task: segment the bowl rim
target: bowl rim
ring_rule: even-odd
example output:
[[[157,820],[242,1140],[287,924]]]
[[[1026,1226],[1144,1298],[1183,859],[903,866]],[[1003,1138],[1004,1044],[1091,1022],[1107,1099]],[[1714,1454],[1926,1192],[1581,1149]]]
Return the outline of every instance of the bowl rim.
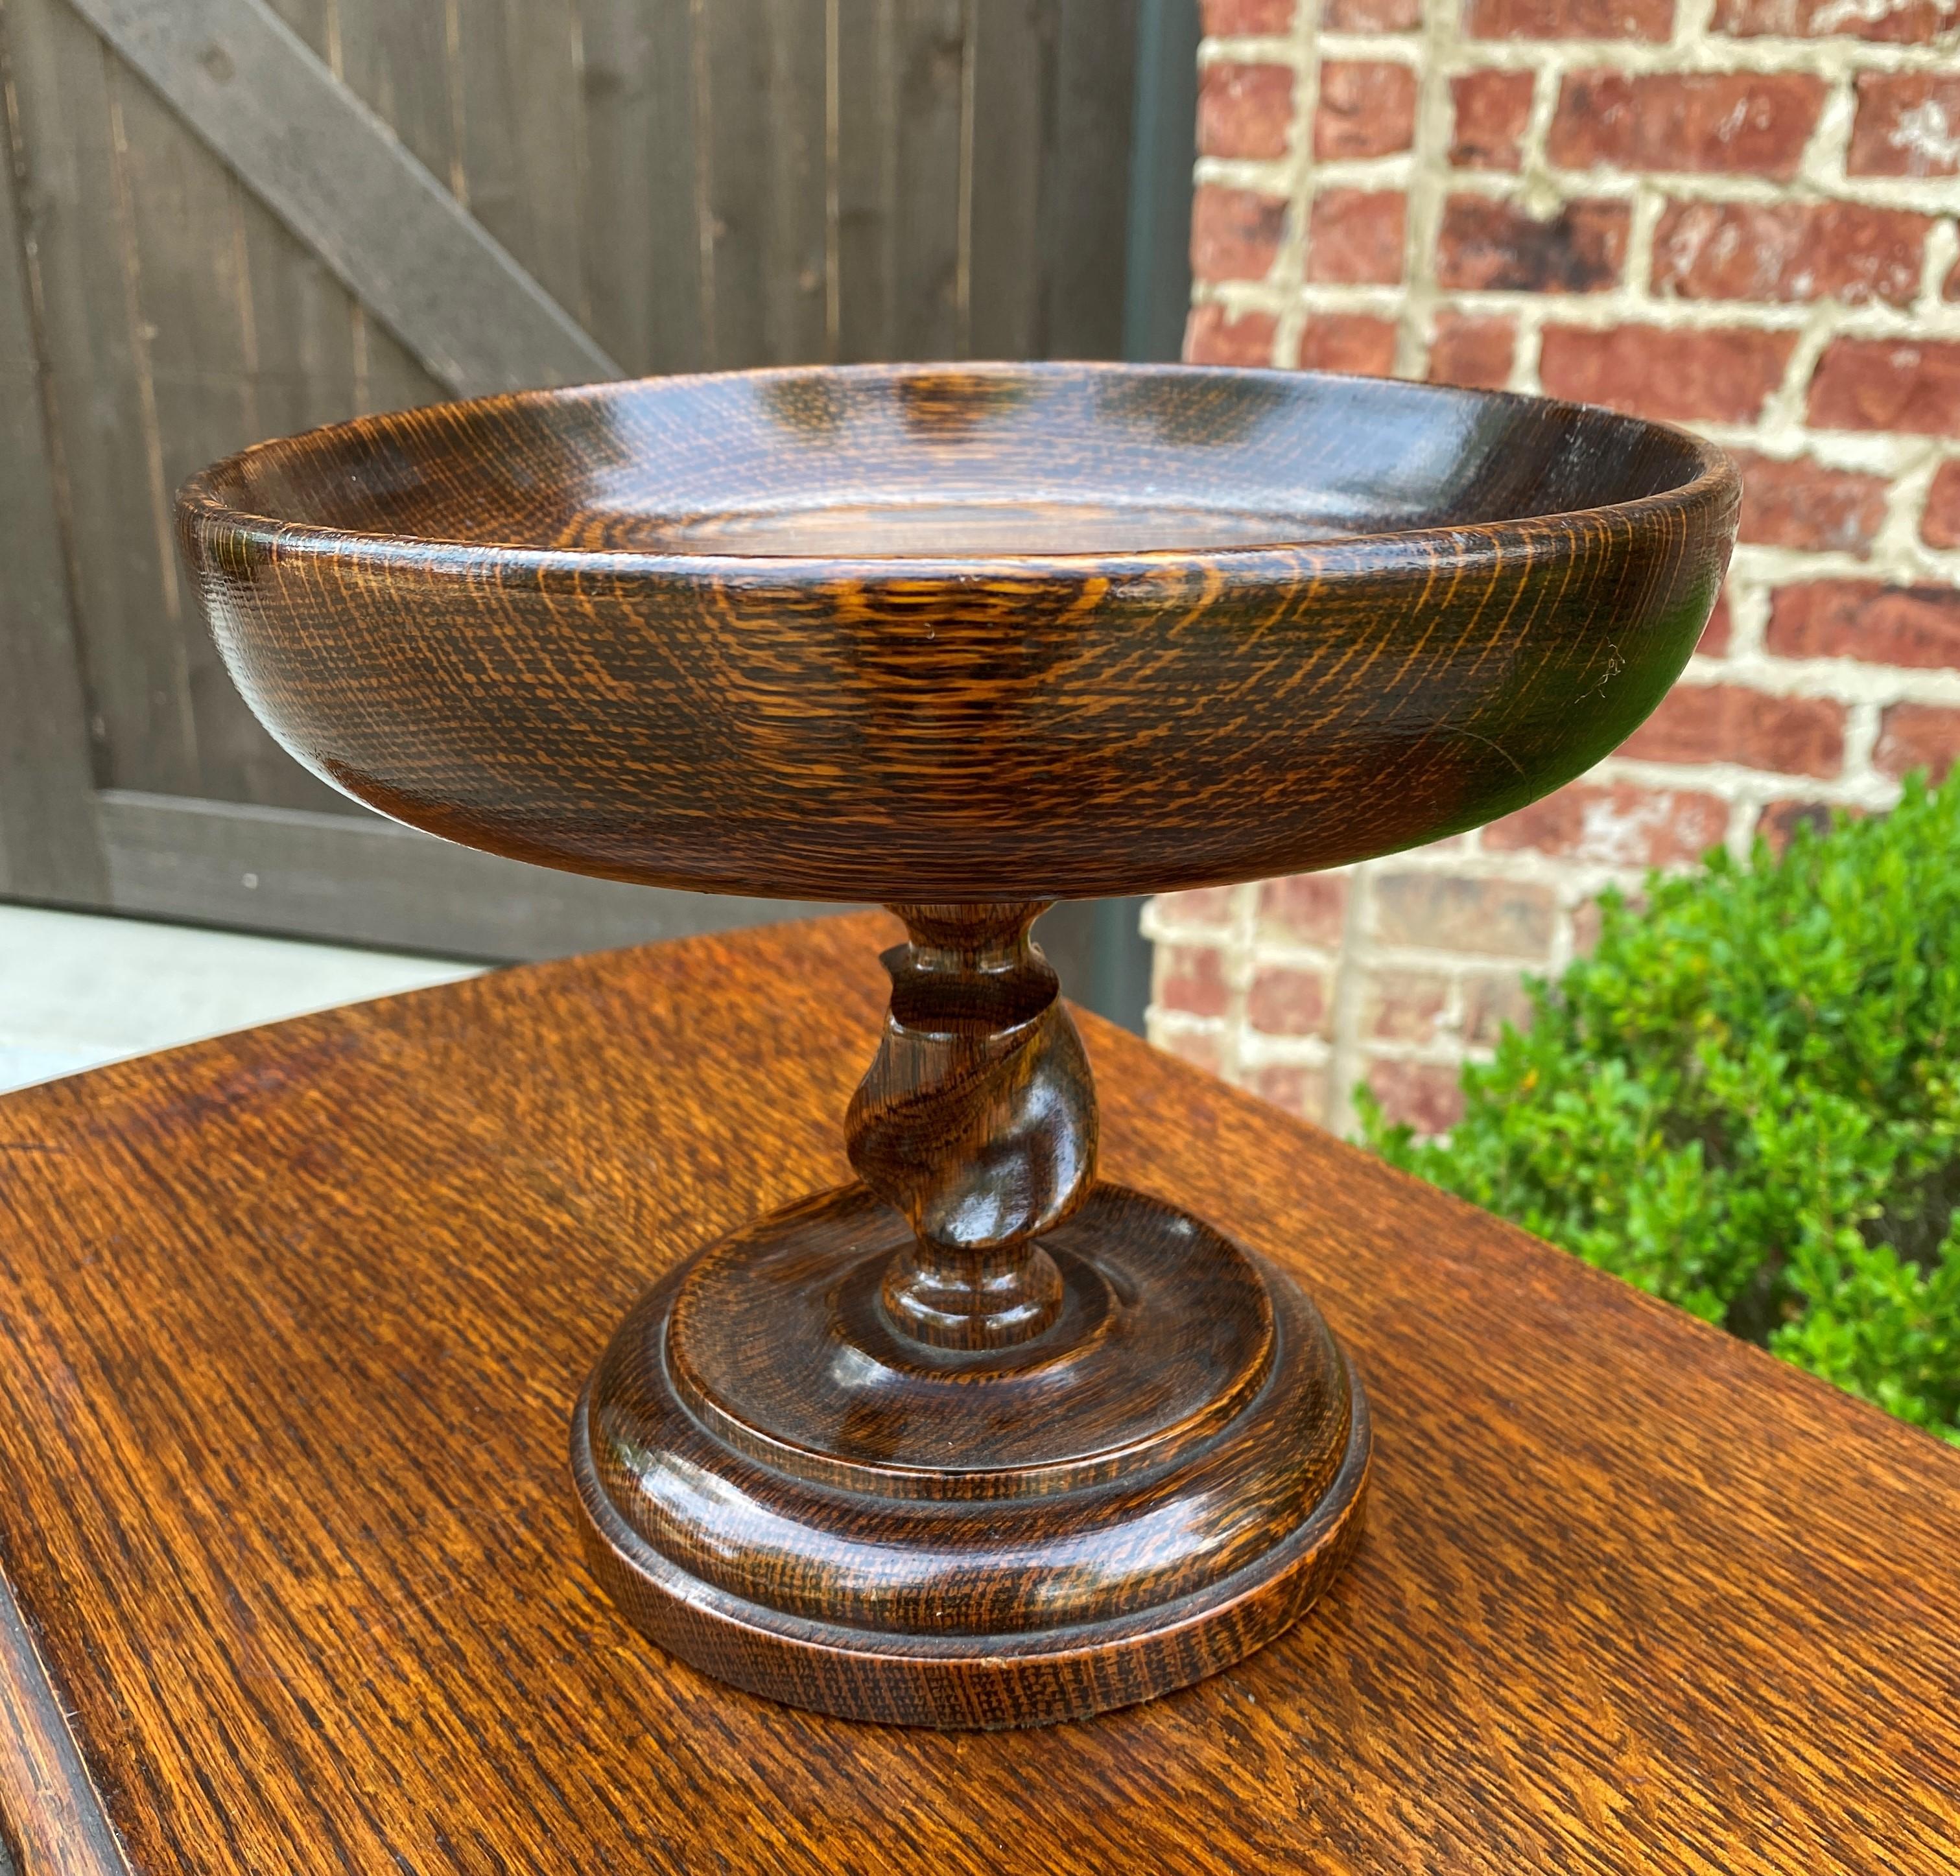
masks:
[[[1552,396],[1367,375],[1278,368],[1121,361],[1041,360],[796,364],[595,380],[581,384],[521,390],[361,415],[261,441],[206,466],[180,485],[173,505],[187,548],[206,535],[259,548],[273,558],[338,555],[380,564],[546,574],[587,574],[806,585],[828,580],[930,581],[973,577],[1047,580],[1146,576],[1202,566],[1236,583],[1310,561],[1322,578],[1375,574],[1427,547],[1446,548],[1459,561],[1480,546],[1497,555],[1529,535],[1542,556],[1548,534],[1577,523],[1625,526],[1631,534],[1650,518],[1740,506],[1740,471],[1726,450],[1678,424]],[[1682,446],[1698,469],[1676,486],[1619,502],[1513,517],[1345,533],[1299,542],[1255,542],[1208,547],[893,555],[784,555],[554,547],[351,529],[282,518],[234,504],[218,493],[221,482],[241,475],[253,459],[312,440],[374,428],[412,415],[473,412],[602,396],[644,385],[673,386],[803,377],[888,380],[913,377],[1088,375],[1180,377],[1298,384],[1304,381],[1392,386],[1398,394],[1444,401],[1552,406],[1562,412],[1607,418],[1633,436],[1656,436]]]

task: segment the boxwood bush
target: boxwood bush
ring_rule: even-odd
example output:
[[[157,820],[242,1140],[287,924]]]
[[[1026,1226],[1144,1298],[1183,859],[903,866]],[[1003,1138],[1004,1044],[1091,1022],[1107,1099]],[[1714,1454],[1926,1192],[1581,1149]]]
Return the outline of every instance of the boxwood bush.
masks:
[[[1491,1063],[1465,1070],[1465,1114],[1446,1140],[1418,1140],[1357,1090],[1367,1138],[1384,1156],[1933,1432],[1960,1445],[1960,776],[1934,792],[1915,777],[1889,816],[1799,830],[1780,857],[1759,843],[1746,866],[1718,851],[1690,876],[1650,878],[1640,904],[1608,893],[1598,946],[1553,985],[1533,984],[1535,1019],[1524,1034],[1507,1029]]]

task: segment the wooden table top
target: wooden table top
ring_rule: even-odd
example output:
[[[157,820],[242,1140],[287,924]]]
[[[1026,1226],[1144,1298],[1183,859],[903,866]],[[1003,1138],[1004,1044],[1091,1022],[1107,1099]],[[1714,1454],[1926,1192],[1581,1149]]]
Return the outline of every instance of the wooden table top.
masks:
[[[1091,1020],[1109,1177],[1169,1194],[1303,1276],[1364,1374],[1377,1423],[1370,1526],[1354,1566],[1299,1628],[1238,1668],[1154,1704],[1037,1733],[950,1735],[857,1726],[737,1695],[654,1653],[615,1615],[574,1559],[566,1416],[593,1357],[643,1281],[708,1235],[845,1173],[838,1124],[883,1009],[882,915],[864,914],[522,969],[274,1026],[105,1069],[0,1100],[0,1552],[21,1614],[0,1642],[0,1819],[26,1872],[174,1871],[1950,1871],[1960,1868],[1960,1455]]]

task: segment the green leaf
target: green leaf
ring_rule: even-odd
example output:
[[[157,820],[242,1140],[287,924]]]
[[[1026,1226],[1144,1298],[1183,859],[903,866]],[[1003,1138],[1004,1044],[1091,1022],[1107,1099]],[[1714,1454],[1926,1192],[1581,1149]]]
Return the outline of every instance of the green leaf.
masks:
[[[1799,829],[1780,857],[1758,843],[1746,865],[1718,851],[1692,874],[1649,877],[1640,901],[1604,894],[1599,944],[1553,985],[1533,985],[1533,1019],[1523,1033],[1507,1028],[1490,1062],[1464,1070],[1465,1115],[1447,1139],[1426,1140],[1388,1124],[1365,1088],[1355,1093],[1364,1137],[1385,1158],[1519,1223],[1636,1285],[1732,1330],[1920,1426],[1960,1439],[1960,779],[1937,792],[1914,777],[1891,815]]]

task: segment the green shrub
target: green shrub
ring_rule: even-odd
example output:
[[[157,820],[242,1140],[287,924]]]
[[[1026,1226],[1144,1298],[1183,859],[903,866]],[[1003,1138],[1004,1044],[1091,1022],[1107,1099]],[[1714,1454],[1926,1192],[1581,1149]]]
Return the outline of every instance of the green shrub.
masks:
[[[1535,1019],[1526,1034],[1507,1029],[1491,1064],[1465,1069],[1465,1116],[1446,1140],[1418,1141],[1357,1090],[1367,1140],[1388,1159],[1920,1426],[1960,1442],[1960,777],[1935,793],[1915,777],[1890,816],[1799,831],[1780,859],[1760,843],[1746,866],[1717,851],[1694,876],[1649,879],[1642,906],[1608,893],[1598,948],[1552,986],[1532,985]]]

